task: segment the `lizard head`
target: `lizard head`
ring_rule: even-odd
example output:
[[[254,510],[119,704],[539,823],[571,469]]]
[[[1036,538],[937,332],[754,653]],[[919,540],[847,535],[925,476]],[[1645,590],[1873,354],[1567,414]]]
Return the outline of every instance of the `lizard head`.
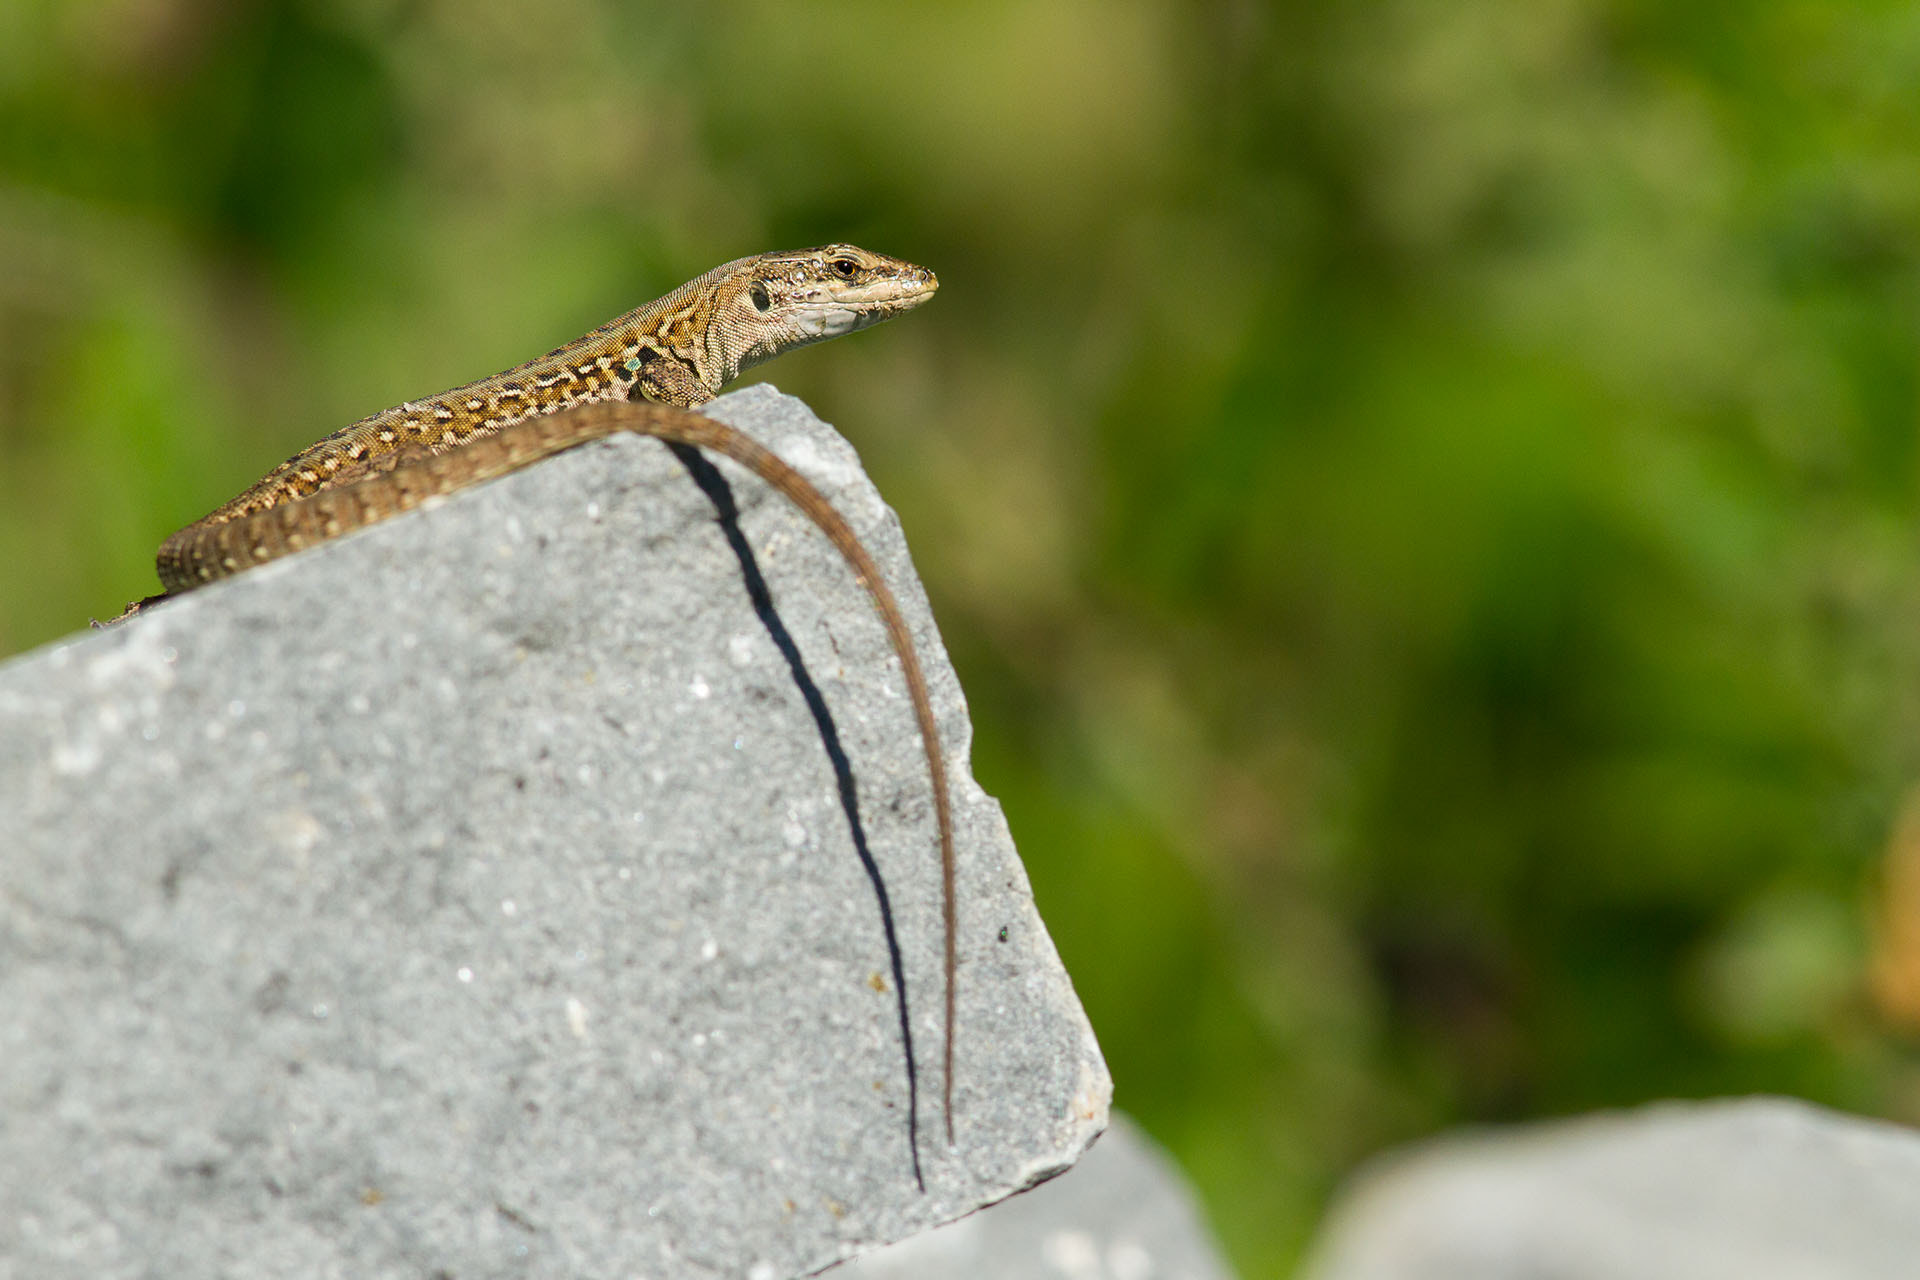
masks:
[[[712,353],[730,376],[788,350],[867,327],[915,308],[933,296],[939,284],[932,270],[845,243],[810,249],[765,254],[728,265],[714,292],[714,322],[708,330]]]

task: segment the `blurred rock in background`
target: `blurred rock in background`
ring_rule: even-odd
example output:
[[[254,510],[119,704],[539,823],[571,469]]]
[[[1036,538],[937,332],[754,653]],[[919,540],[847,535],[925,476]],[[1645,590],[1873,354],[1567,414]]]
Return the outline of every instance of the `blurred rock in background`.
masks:
[[[1381,1162],[1339,1203],[1303,1280],[1696,1280],[1907,1280],[1920,1254],[1920,1224],[1911,1209],[1920,1193],[1920,1135],[1777,1098],[1703,1104],[1664,1104],[1634,1112],[1472,1136],[1453,1136]]]
[[[1037,1187],[960,1220],[875,1251],[825,1272],[835,1280],[1061,1280],[1232,1280],[1180,1170],[1126,1116],[1116,1113],[1097,1143],[1072,1168]]]

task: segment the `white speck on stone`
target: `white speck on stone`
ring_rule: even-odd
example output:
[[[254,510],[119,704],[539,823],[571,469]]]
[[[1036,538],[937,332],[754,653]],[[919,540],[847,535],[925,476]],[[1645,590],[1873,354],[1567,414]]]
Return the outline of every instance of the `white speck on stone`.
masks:
[[[703,943],[700,954],[703,961],[712,961],[717,957],[719,949],[716,940],[708,939]]]
[[[729,659],[735,666],[748,666],[754,661],[756,647],[751,636],[744,634],[736,634],[729,639],[728,644]]]
[[[513,899],[506,899],[501,902],[500,907],[501,911],[504,916],[511,917],[515,916],[518,910],[517,905]]]
[[[749,1280],[776,1280],[777,1272],[773,1264],[763,1261],[753,1263],[749,1270],[748,1275]]]
[[[569,996],[565,1003],[565,1013],[570,1031],[578,1039],[585,1040],[587,1036],[587,1009],[583,1002],[576,997]]]
[[[456,976],[459,981],[464,984],[469,984],[473,981],[474,973],[470,967],[462,966],[456,972]]]
[[[586,518],[591,521],[598,520],[601,514],[601,508],[597,501],[589,501],[586,506],[585,511]]]
[[[322,826],[312,814],[302,809],[290,809],[281,812],[270,827],[270,833],[284,846],[287,851],[296,855],[306,855],[317,845],[323,834]]]
[[[693,1034],[690,1039],[692,1047],[699,1049],[705,1047],[708,1038],[706,1034],[702,1032]]]
[[[711,687],[703,677],[695,676],[689,687],[692,694],[696,699],[705,699],[709,697],[712,691]]]
[[[595,771],[592,765],[583,764],[578,767],[576,774],[578,781],[583,784],[589,785],[595,780]]]
[[[312,1006],[311,1012],[313,1017],[318,1020],[324,1020],[328,1018],[330,1013],[329,1006],[324,1003],[318,1003]]]
[[[782,837],[787,846],[794,849],[798,849],[806,845],[808,836],[806,827],[797,820],[790,819],[782,826]]]
[[[365,714],[371,709],[371,702],[365,694],[355,694],[349,700],[349,709],[356,714]]]

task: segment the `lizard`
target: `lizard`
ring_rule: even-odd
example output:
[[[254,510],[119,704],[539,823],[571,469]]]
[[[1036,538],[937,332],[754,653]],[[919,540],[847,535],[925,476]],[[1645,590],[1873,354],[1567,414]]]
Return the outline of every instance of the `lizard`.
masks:
[[[955,862],[950,801],[938,731],[917,650],[896,601],[862,542],[823,494],[784,461],[732,427],[690,411],[714,397],[743,371],[789,350],[870,326],[923,304],[939,287],[931,270],[846,243],[798,251],[765,253],[728,262],[532,361],[420,401],[409,401],[364,418],[297,453],[241,493],[163,541],[155,562],[163,593],[128,605],[115,624],[160,601],[513,471],[577,445],[623,431],[712,450],[745,466],[795,504],[835,545],[869,594],[902,668],[926,755],[940,846],[944,978],[943,1111],[948,1145],[954,1144],[953,1101],[956,941]]]

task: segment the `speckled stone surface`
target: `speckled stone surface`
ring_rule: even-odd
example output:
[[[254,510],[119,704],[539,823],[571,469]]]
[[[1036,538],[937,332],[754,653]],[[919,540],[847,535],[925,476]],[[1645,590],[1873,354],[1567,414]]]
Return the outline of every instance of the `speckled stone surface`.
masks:
[[[1303,1276],[1308,1280],[1808,1280],[1910,1280],[1920,1269],[1920,1133],[1787,1099],[1756,1098],[1698,1103],[1664,1103],[1637,1111],[1443,1139],[1382,1161],[1338,1204]]]
[[[714,496],[659,442],[626,438],[595,444],[421,512],[0,665],[0,1274],[27,1277],[787,1277],[956,1217],[1071,1164],[1105,1123],[1111,1086],[1091,1032],[1035,910],[998,807],[967,776],[967,714],[894,520],[842,440],[797,402],[760,386],[717,400],[710,411],[757,436],[823,487],[877,554],[923,647],[956,787],[962,918],[956,1148],[939,1128],[939,871],[923,760],[898,670],[862,592],[829,544],[776,494],[722,462],[749,560],[730,544]],[[833,761],[840,752],[900,945],[918,1070],[923,1193],[914,1179],[898,995],[877,891],[852,841]],[[771,613],[748,598],[756,574],[769,584]],[[808,704],[812,687],[829,712],[830,734]]]
[[[830,1280],[1161,1280],[1230,1280],[1231,1274],[1182,1174],[1165,1153],[1122,1114],[1114,1113],[1112,1126],[1076,1166],[1041,1186],[960,1221],[883,1248],[829,1271]]]

